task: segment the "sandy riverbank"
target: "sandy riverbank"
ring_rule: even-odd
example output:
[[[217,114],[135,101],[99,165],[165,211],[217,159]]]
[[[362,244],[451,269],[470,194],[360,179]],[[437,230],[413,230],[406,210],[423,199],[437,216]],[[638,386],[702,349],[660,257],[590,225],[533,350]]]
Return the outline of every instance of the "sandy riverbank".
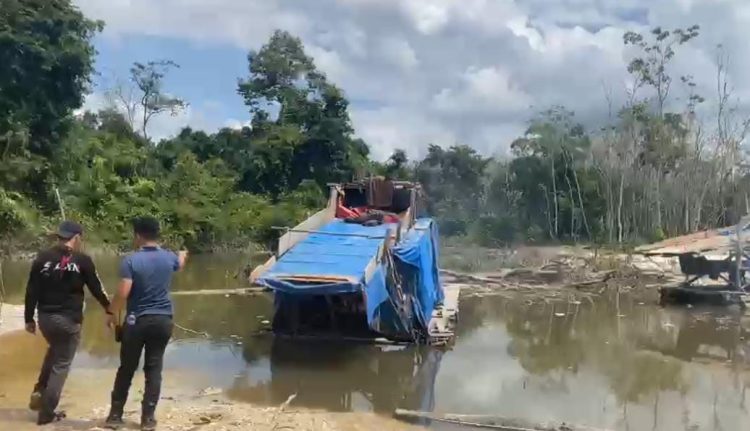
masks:
[[[157,414],[161,430],[179,431],[184,430],[280,430],[284,429],[305,430],[407,430],[415,428],[388,418],[366,413],[335,413],[296,408],[292,399],[287,406],[265,407],[230,401],[221,391],[209,389],[201,391],[195,389],[197,376],[184,372],[169,370],[164,373],[163,397]],[[46,346],[41,336],[33,336],[23,331],[23,307],[4,304],[2,311],[3,322],[0,326],[0,424],[0,429],[19,431],[40,429],[34,424],[35,415],[27,407],[29,392],[34,383]],[[115,371],[113,366],[91,369],[73,368],[64,391],[60,407],[68,413],[68,419],[50,428],[56,430],[99,430],[108,409],[109,391]],[[138,429],[140,401],[143,384],[142,372],[134,382],[127,408],[128,429]]]
[[[23,319],[24,307],[19,305],[3,304],[0,310],[0,335],[13,331],[22,330],[24,327]]]

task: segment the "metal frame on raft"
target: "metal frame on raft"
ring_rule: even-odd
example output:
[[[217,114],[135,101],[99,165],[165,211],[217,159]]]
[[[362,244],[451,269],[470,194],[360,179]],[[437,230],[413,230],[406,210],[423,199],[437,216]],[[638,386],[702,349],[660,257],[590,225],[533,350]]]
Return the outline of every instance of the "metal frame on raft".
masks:
[[[653,244],[637,248],[636,252],[648,257],[656,256],[678,258],[681,272],[685,275],[685,280],[676,286],[664,286],[660,288],[660,301],[662,305],[670,304],[707,305],[739,305],[743,307],[750,305],[750,284],[745,273],[750,270],[750,243],[744,234],[750,227],[750,217],[744,215],[735,226],[696,233],[669,239]],[[703,283],[707,279],[712,280],[708,283]]]
[[[458,309],[458,288],[443,289],[439,281],[437,266],[437,248],[434,221],[420,217],[422,210],[422,189],[418,183],[392,181],[394,190],[409,190],[408,197],[402,191],[398,203],[390,207],[398,216],[398,224],[371,229],[363,227],[341,230],[342,220],[336,217],[343,204],[345,192],[354,193],[353,200],[369,192],[367,182],[340,184],[329,184],[330,192],[327,206],[292,228],[276,226],[272,229],[284,232],[279,238],[276,253],[263,264],[255,268],[249,276],[251,283],[262,285],[274,291],[276,298],[295,304],[295,300],[290,300],[289,295],[299,298],[323,297],[330,316],[328,320],[332,330],[340,329],[335,314],[341,311],[338,307],[352,308],[350,299],[358,303],[353,306],[358,310],[366,309],[367,328],[375,333],[361,338],[361,341],[380,343],[385,342],[424,342],[437,345],[448,345],[453,341]],[[428,240],[434,260],[426,270],[435,272],[429,277],[437,288],[435,308],[427,315],[423,304],[430,308],[431,301],[420,302],[417,284],[422,283],[411,278],[405,282],[399,268],[403,268],[402,262],[396,263],[394,251]],[[359,275],[332,267],[329,256],[304,255],[306,270],[294,271],[294,266],[287,264],[303,252],[294,249],[304,243],[301,250],[309,250],[310,245],[328,241],[323,238],[341,238],[341,240],[330,240],[335,244],[363,241],[369,243],[363,256],[371,256],[366,262],[362,260]],[[368,296],[371,283],[384,283],[388,293],[385,297],[390,311],[373,321]],[[286,310],[292,332],[283,335],[310,338],[310,334],[297,334],[301,306],[296,303],[296,310]],[[316,288],[337,284],[352,286],[346,293],[333,289],[328,293],[319,293]],[[315,266],[316,259],[328,260],[320,270],[309,271],[310,266]],[[322,335],[326,339],[352,340],[360,337]],[[277,285],[285,283],[298,286],[289,290]],[[383,305],[383,295],[376,295],[375,303]],[[370,240],[381,240],[377,246]],[[276,318],[273,327],[276,333]],[[401,244],[408,236],[408,242]],[[357,247],[351,251],[361,251]]]

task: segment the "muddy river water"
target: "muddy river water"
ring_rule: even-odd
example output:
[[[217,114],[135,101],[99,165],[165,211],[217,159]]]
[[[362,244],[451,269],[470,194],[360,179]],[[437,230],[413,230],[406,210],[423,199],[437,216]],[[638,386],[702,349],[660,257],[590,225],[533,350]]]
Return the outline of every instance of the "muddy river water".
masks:
[[[266,295],[243,297],[213,296],[175,296],[176,324],[204,334],[177,329],[166,356],[166,369],[186,390],[220,390],[236,402],[277,405],[295,393],[294,405],[337,411],[370,411],[390,415],[395,408],[473,414],[489,414],[545,421],[557,421],[615,430],[750,430],[750,317],[731,309],[665,309],[624,295],[606,294],[594,301],[528,299],[521,296],[474,296],[465,291],[461,299],[457,344],[445,352],[428,348],[283,342],[262,334],[272,313],[272,298]],[[10,398],[8,391],[29,391],[34,381],[44,346],[28,335],[0,338],[0,408]],[[247,261],[241,256],[195,256],[187,270],[176,278],[174,290],[189,290],[243,287],[242,279],[234,277]],[[111,369],[113,375],[118,352],[97,305],[91,301],[87,309],[81,346],[74,364],[75,370]],[[28,267],[26,262],[6,262],[3,267],[7,302],[21,304]],[[98,258],[99,271],[109,291],[115,287],[117,258]]]

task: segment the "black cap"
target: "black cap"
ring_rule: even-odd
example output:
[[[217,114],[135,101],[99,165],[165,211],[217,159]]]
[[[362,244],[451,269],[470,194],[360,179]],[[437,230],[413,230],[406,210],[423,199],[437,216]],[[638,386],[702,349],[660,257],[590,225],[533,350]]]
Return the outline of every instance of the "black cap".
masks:
[[[79,224],[75,222],[71,221],[63,221],[59,226],[57,235],[61,238],[66,239],[70,239],[77,235],[83,234],[83,227]]]

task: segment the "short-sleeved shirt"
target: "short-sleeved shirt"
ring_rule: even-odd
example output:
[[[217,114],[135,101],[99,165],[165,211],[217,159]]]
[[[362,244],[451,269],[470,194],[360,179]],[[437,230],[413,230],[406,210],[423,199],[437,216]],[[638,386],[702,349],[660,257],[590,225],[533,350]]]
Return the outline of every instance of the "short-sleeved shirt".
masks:
[[[131,279],[133,283],[127,302],[127,315],[133,314],[137,317],[145,315],[173,315],[172,303],[169,294],[173,273],[179,269],[179,259],[175,253],[156,247],[145,247],[127,256],[122,261],[120,267],[120,278]]]

